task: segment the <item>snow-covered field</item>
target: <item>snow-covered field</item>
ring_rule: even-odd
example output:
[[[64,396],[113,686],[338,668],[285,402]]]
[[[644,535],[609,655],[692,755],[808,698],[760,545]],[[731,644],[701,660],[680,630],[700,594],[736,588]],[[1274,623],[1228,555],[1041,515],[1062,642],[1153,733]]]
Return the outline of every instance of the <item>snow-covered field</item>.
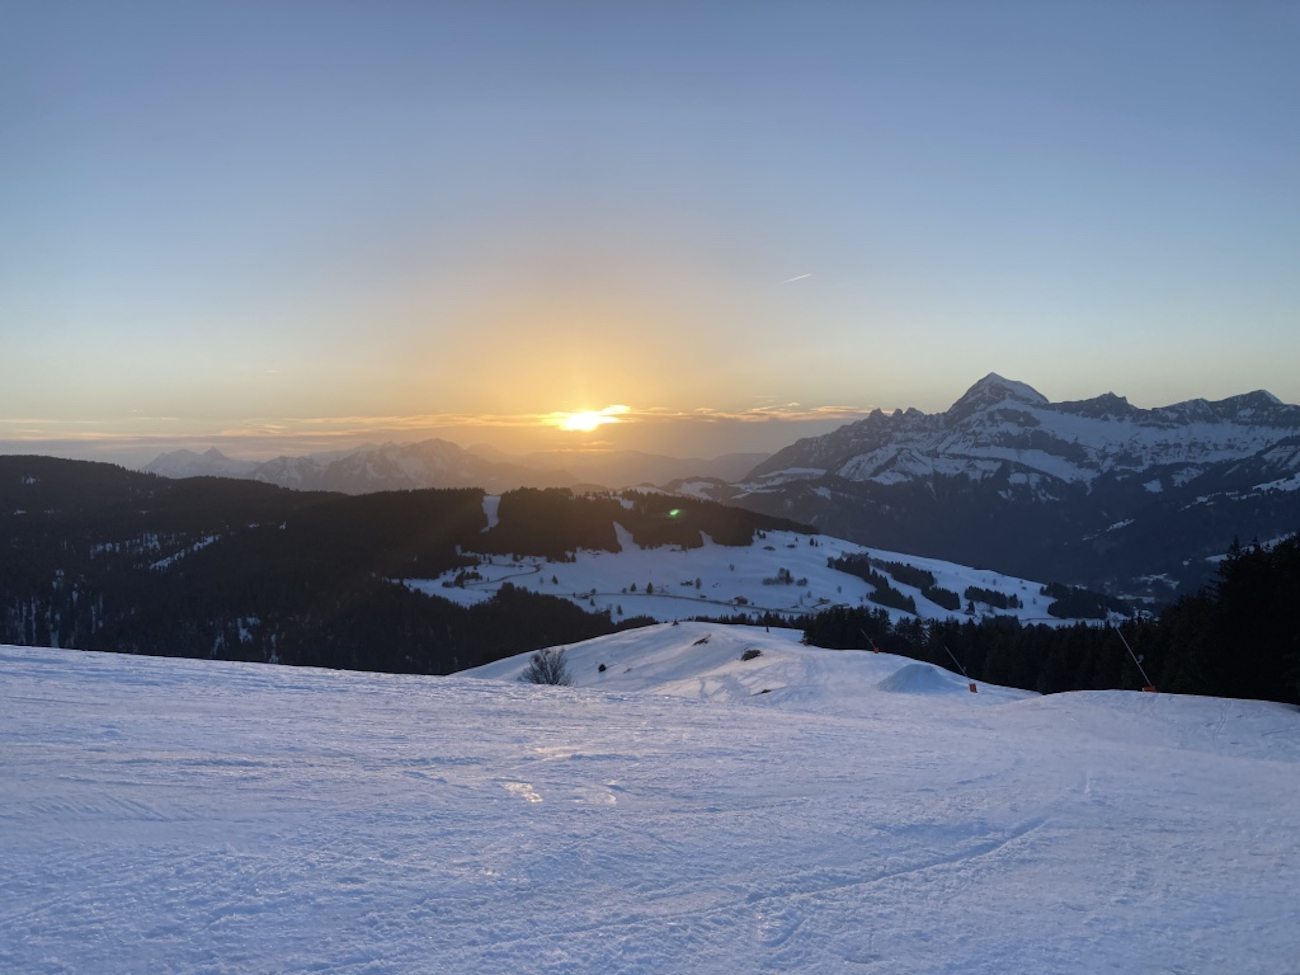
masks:
[[[801,648],[788,633],[687,623],[624,633],[567,650],[576,688],[533,687],[514,680],[522,658],[451,678],[408,677],[0,647],[0,971],[8,973],[848,973],[1295,973],[1300,946],[1294,903],[1300,880],[1300,713],[1283,705],[1120,692],[1039,696],[981,685],[973,695],[956,675],[890,655]]]
[[[879,550],[828,536],[778,531],[767,532],[747,546],[723,546],[706,539],[702,548],[640,547],[626,530],[615,525],[621,552],[578,550],[572,562],[554,562],[538,557],[485,556],[477,571],[482,578],[453,586],[457,570],[426,580],[404,580],[411,588],[467,606],[490,599],[504,583],[568,600],[591,612],[609,611],[614,619],[641,615],[662,621],[768,612],[790,618],[814,613],[836,605],[885,609],[894,621],[909,614],[868,601],[873,587],[860,577],[828,567],[828,559],[864,553],[872,558],[878,572],[888,575],[879,560],[898,562],[933,573],[937,585],[961,596],[970,585],[1017,598],[1020,607],[996,609],[984,603],[974,603],[975,616],[1008,615],[1025,622],[1068,623],[1046,613],[1052,598],[1040,594],[1041,583],[934,559]],[[894,579],[895,588],[914,599],[920,619],[941,619],[963,615],[932,603],[916,588]],[[782,570],[789,572],[790,583],[775,584]],[[496,510],[487,508],[491,520]]]

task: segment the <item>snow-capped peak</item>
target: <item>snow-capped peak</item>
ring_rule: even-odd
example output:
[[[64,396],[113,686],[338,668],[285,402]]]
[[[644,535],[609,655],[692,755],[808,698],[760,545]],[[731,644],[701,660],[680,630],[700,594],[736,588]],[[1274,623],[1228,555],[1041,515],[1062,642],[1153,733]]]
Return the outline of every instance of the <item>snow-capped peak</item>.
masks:
[[[972,386],[946,413],[952,420],[960,420],[978,411],[986,409],[1008,400],[1024,404],[1038,406],[1050,404],[1047,398],[1027,384],[1008,379],[991,372]]]

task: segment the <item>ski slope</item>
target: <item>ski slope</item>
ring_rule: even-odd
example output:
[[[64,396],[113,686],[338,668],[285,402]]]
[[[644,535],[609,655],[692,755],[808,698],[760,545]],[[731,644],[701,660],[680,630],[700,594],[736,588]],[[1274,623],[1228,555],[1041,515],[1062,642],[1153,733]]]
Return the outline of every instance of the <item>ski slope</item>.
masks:
[[[523,657],[447,679],[0,647],[0,971],[18,973],[721,973],[1278,973],[1295,971],[1300,944],[1293,908],[1300,868],[1300,714],[1279,704],[1116,692],[1040,696],[981,684],[974,695],[957,675],[890,655],[802,648],[791,633],[688,623],[624,633],[567,648],[576,687],[536,687],[516,681]]]

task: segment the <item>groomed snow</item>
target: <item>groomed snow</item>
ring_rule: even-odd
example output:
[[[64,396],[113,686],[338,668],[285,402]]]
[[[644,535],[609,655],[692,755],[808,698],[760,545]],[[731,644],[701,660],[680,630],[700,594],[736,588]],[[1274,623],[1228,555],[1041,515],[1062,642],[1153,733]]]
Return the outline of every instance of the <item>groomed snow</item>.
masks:
[[[1300,732],[1296,709],[1262,703],[1117,692],[1039,697],[982,685],[971,695],[956,676],[888,655],[803,649],[786,633],[688,623],[607,637],[567,651],[581,688],[526,687],[510,676],[523,660],[493,665],[504,680],[408,677],[0,647],[0,971],[20,973],[664,973],[1174,973],[1294,971],[1300,939],[1294,916],[1300,822]]]

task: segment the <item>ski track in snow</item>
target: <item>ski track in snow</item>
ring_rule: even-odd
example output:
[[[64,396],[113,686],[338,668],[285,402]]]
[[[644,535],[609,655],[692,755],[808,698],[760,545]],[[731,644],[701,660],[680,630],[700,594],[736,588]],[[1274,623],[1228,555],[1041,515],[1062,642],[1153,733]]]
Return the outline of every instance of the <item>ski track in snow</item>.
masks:
[[[424,678],[0,647],[0,971],[20,973],[490,973],[862,972],[867,973],[1273,973],[1293,971],[1300,942],[1292,911],[1300,865],[1300,714],[1279,704],[1109,692],[1038,696],[984,685],[973,695],[955,674],[899,672],[915,663],[889,655],[799,648],[789,633],[688,623],[616,635],[568,648],[576,688],[520,685],[521,657],[454,678]]]

